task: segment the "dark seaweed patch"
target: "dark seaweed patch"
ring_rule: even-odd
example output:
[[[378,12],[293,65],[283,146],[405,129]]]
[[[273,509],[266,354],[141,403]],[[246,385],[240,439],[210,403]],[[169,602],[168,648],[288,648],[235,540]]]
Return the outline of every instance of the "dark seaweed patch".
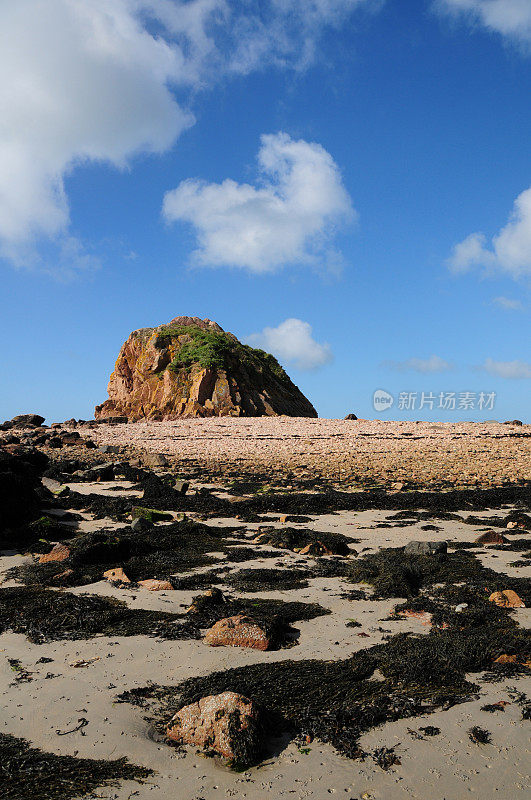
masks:
[[[154,774],[152,770],[131,764],[124,758],[112,761],[85,759],[68,756],[60,756],[42,751],[30,745],[27,741],[4,733],[0,733],[0,781],[2,788],[2,796],[7,800],[65,800],[87,794],[100,786],[118,786],[120,780],[140,780]]]
[[[256,569],[243,569],[229,575],[225,580],[226,584],[231,586],[239,591],[246,592],[252,592],[297,589],[304,588],[308,586],[306,578],[308,574],[307,570],[293,569],[274,569],[258,568]]]
[[[347,537],[341,534],[330,532],[322,532],[305,529],[298,529],[287,527],[281,528],[271,528],[260,531],[260,541],[271,546],[288,549],[293,551],[302,549],[308,545],[313,545],[319,548],[324,548],[334,554],[339,555],[348,555],[350,552]]]

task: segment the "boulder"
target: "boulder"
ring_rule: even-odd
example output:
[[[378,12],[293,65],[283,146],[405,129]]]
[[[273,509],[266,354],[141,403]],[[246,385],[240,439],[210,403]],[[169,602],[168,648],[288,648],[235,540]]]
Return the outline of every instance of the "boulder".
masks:
[[[492,593],[489,597],[489,601],[494,602],[497,606],[505,608],[518,608],[525,607],[525,604],[521,598],[512,590],[504,590]]]
[[[480,535],[475,541],[476,543],[489,545],[496,544],[503,544],[507,542],[507,538],[503,536],[500,532],[494,531],[487,531]]]
[[[249,648],[264,651],[268,650],[271,645],[271,641],[268,635],[259,624],[247,616],[242,614],[222,619],[215,623],[207,632],[204,638],[204,642],[214,647],[221,646],[229,646]]]
[[[45,418],[37,414],[23,414],[13,417],[10,422],[12,426],[17,427],[37,427],[41,426],[45,422]]]
[[[150,591],[172,591],[174,586],[168,581],[165,580],[149,579],[138,581],[138,585]]]
[[[55,562],[61,562],[67,560],[70,556],[70,549],[65,545],[58,543],[54,545],[54,546],[50,552],[46,554],[40,556],[39,561],[40,564]]]
[[[344,419],[353,421],[358,420],[358,417],[353,413],[348,413],[350,414],[346,415]]]
[[[404,548],[404,553],[411,555],[429,555],[442,554],[447,552],[447,542],[423,541],[410,541]]]
[[[148,530],[153,528],[153,523],[147,519],[143,517],[137,517],[132,521],[131,525],[131,529],[136,533]]]
[[[260,753],[262,736],[260,716],[254,703],[245,697],[229,690],[220,694],[203,697],[197,702],[186,706],[176,713],[167,727],[167,738],[178,744],[194,745],[206,752],[220,755],[234,766],[243,769],[254,763]]]
[[[177,317],[168,324],[133,331],[122,347],[108,385],[109,399],[95,408],[95,416],[100,422],[119,417],[131,421],[144,419],[169,420],[182,417],[235,416],[284,416],[317,417],[317,412],[291,380],[272,355],[244,344],[211,320],[194,317]]]

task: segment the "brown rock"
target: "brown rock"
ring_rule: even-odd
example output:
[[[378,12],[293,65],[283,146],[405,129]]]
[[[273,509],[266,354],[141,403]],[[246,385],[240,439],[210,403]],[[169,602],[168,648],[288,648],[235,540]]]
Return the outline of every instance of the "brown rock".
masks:
[[[509,664],[516,663],[517,661],[517,656],[515,655],[501,654],[498,658],[494,659],[494,663],[505,664]]]
[[[238,615],[231,617],[222,619],[217,622],[207,632],[203,641],[211,646],[231,646],[251,648],[263,651],[268,650],[271,644],[271,640],[265,632],[255,621],[244,615]]]
[[[422,625],[426,626],[430,626],[432,623],[432,614],[429,612],[421,611],[405,610],[399,612],[398,611],[399,615],[406,618],[410,618],[418,620]]]
[[[149,579],[138,581],[138,585],[141,586],[149,591],[162,591],[173,590],[172,584],[168,581],[165,580]]]
[[[525,607],[525,605],[521,598],[512,590],[504,590],[499,592],[495,592],[490,595],[489,600],[495,603],[497,606],[507,608],[516,608]]]
[[[113,581],[125,583],[130,583],[130,579],[127,577],[122,568],[118,567],[109,570],[103,573],[103,577],[110,581]]]
[[[308,544],[298,551],[302,555],[333,555],[333,552],[328,548],[319,540],[316,542],[312,542]]]
[[[40,564],[54,562],[61,562],[67,560],[70,556],[70,551],[68,547],[64,545],[60,544],[55,544],[51,551],[49,553],[40,556],[39,561]]]
[[[168,324],[134,331],[122,346],[108,385],[109,399],[94,410],[97,420],[123,416],[130,420],[144,419],[168,420],[180,417],[237,416],[276,416],[317,417],[316,411],[272,356],[242,345],[233,334],[225,332],[214,321],[193,317],[177,317]],[[209,362],[208,347],[217,363]]]
[[[502,544],[508,541],[500,532],[492,531],[487,531],[478,537],[475,541],[476,543],[485,544]]]
[[[234,692],[226,691],[221,694],[204,697],[196,703],[186,706],[176,713],[167,727],[167,738],[179,744],[195,745],[208,752],[213,752],[227,759],[236,766],[245,767],[250,765],[260,749],[260,724],[259,715],[252,701]]]

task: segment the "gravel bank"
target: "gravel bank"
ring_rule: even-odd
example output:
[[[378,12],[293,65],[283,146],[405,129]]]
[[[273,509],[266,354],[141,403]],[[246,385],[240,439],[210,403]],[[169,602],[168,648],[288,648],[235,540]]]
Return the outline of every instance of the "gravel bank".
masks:
[[[313,475],[349,483],[408,481],[418,484],[497,485],[531,480],[531,425],[516,426],[497,423],[452,423],[353,421],[278,417],[248,418],[229,417],[97,426],[91,433],[98,445],[116,444],[163,454],[185,464],[196,463],[213,472],[237,469],[246,472],[272,471],[291,472],[298,476]]]

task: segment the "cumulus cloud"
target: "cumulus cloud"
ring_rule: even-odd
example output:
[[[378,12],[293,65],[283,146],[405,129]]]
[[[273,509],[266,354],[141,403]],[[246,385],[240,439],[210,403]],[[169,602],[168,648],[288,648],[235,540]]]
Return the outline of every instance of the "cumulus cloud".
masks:
[[[482,233],[472,233],[460,243],[456,245],[448,262],[451,269],[455,271],[465,271],[474,266],[482,266],[488,268],[495,268],[508,273],[515,278],[531,275],[531,188],[521,193],[516,200],[513,210],[508,222],[498,235],[494,236],[489,248],[486,236]]]
[[[340,172],[332,157],[320,144],[291,139],[286,133],[262,136],[258,159],[261,181],[255,186],[227,179],[220,184],[188,179],[164,196],[163,213],[168,221],[190,222],[195,228],[198,244],[194,257],[198,264],[213,266],[236,266],[258,273],[271,272],[286,264],[300,263],[315,264],[334,259],[336,254],[329,244],[337,224],[354,216],[350,198],[343,185]]]
[[[531,43],[531,3],[527,0],[436,0],[435,6],[442,12],[463,16],[473,25],[482,25],[490,31],[500,34],[508,40],[523,45],[526,49],[530,49]]]
[[[487,372],[493,375],[508,379],[531,379],[531,364],[517,360],[505,362],[503,361],[496,361],[488,357],[481,368]]]
[[[500,296],[493,299],[493,304],[505,310],[523,310],[523,305],[521,301],[509,298],[502,296]]]
[[[394,361],[389,361],[383,362],[383,366],[402,372],[409,371],[413,371],[421,373],[438,373],[447,371],[453,369],[453,365],[436,355],[431,355],[428,359],[412,358],[400,362]]]
[[[358,6],[373,7],[374,0],[200,0],[18,0],[0,3],[0,254],[19,262],[32,260],[34,243],[43,238],[64,240],[67,248],[73,237],[69,231],[69,205],[64,181],[80,163],[103,162],[125,169],[137,153],[163,153],[195,119],[187,107],[188,94],[228,73],[244,73],[273,64],[300,68],[310,62],[324,27],[338,24]]]
[[[258,347],[274,354],[282,362],[286,364],[292,364],[299,370],[312,370],[325,365],[333,360],[333,354],[328,344],[320,344],[312,337],[312,328],[310,324],[299,319],[291,318],[282,322],[277,328],[267,327],[260,332],[247,337],[246,342],[254,347]]]

